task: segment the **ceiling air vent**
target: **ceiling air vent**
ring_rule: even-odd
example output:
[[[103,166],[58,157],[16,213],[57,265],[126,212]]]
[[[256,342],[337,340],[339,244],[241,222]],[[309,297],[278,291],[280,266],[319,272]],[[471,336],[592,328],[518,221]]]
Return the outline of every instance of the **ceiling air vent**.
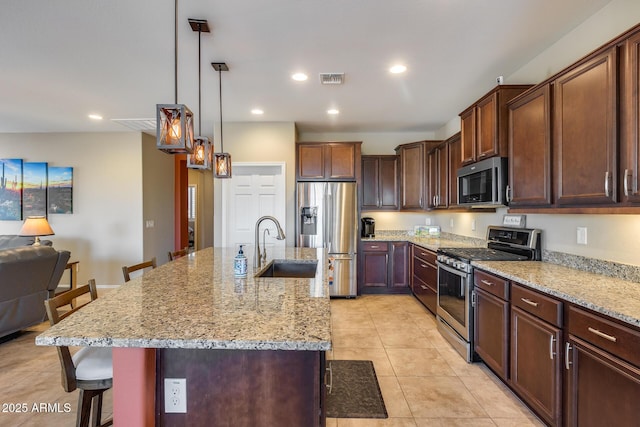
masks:
[[[111,121],[122,125],[133,130],[140,131],[156,131],[156,118],[151,118],[147,119],[143,118],[141,119],[111,119]]]
[[[344,83],[344,73],[320,73],[320,78],[321,84],[326,85],[339,85]]]

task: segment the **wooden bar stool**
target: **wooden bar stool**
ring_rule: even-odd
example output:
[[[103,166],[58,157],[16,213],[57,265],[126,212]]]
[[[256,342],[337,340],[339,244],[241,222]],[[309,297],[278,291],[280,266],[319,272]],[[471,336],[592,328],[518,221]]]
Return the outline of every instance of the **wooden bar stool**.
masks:
[[[112,387],[113,370],[112,365],[112,350],[108,347],[83,347],[72,356],[68,346],[58,346],[57,349],[62,370],[62,385],[66,392],[73,392],[76,388],[80,390],[76,427],[87,427],[91,417],[91,426],[108,426],[113,424],[111,418],[101,425],[103,393]],[[97,295],[95,280],[91,279],[88,284],[69,291],[44,301],[47,314],[51,325],[55,324],[74,313],[85,305],[96,299]],[[90,301],[80,305],[76,305],[71,310],[58,312],[59,307],[68,308],[74,298],[90,295]]]
[[[123,266],[122,269],[124,277],[124,281],[126,282],[130,281],[130,273],[147,268],[155,269],[157,267],[156,263],[156,259],[154,256],[151,260],[130,266]]]
[[[187,255],[188,253],[188,247],[183,247],[185,248],[175,251],[169,251],[168,254],[169,261],[172,261],[176,259]]]

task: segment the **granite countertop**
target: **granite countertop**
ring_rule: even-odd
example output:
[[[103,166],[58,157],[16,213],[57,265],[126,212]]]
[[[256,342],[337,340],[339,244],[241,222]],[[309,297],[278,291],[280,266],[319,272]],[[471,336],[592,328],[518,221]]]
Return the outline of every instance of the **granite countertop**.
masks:
[[[393,231],[383,230],[375,234],[377,236],[370,238],[361,238],[361,242],[375,242],[406,241],[415,244],[430,250],[435,251],[441,248],[479,247],[486,247],[486,241],[481,239],[467,238],[458,238],[454,235],[443,233],[440,237],[418,236],[412,235],[405,231]]]
[[[547,262],[533,261],[475,261],[471,263],[476,267],[498,275],[578,305],[612,317],[640,328],[640,283],[588,272]]]
[[[249,276],[242,279],[234,278],[233,261],[236,251],[229,248],[207,248],[158,267],[104,295],[35,338],[37,345],[60,345],[114,347],[273,350],[301,350],[322,351],[331,349],[329,289],[326,278],[326,266],[324,249],[299,248],[273,249],[267,253],[274,259],[318,260],[317,277],[310,279],[284,278],[258,278],[252,276],[252,260],[249,254]]]

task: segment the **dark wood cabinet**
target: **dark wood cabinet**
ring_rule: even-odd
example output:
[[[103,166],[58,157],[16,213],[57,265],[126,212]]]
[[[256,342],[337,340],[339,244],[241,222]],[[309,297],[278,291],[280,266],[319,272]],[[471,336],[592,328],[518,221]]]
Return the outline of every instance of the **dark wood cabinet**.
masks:
[[[507,142],[508,138],[508,113],[507,102],[532,86],[530,85],[502,85],[495,88],[460,114],[461,120],[461,161],[463,165],[469,164],[487,158],[495,156],[507,156],[508,150]]]
[[[622,134],[621,138],[621,164],[619,170],[619,178],[621,183],[621,200],[627,203],[636,204],[640,202],[640,33],[636,33],[627,39],[624,44],[623,68],[622,66],[623,77],[620,82],[622,95],[621,104],[622,111],[620,117]]]
[[[556,203],[560,205],[582,205],[609,204],[617,201],[617,106],[618,96],[617,59],[617,48],[614,47],[592,57],[583,63],[557,77],[554,82],[554,138],[553,142],[555,163]]]
[[[548,206],[552,204],[551,163],[551,96],[550,85],[547,84],[517,98],[509,104],[509,183],[507,191],[507,198],[509,205],[513,207],[526,206]]]
[[[401,176],[400,183],[400,209],[405,210],[421,210],[425,208],[424,200],[425,196],[425,147],[423,142],[401,145],[397,150],[400,160],[400,172]]]
[[[509,281],[481,271],[477,271],[474,275],[475,298],[474,321],[474,350],[489,367],[503,380],[507,382],[509,371],[509,342],[510,324]]]
[[[392,155],[364,155],[362,158],[362,199],[361,210],[399,210],[399,187],[398,156]]]
[[[431,208],[448,208],[448,182],[449,160],[448,145],[444,143],[430,150],[428,157],[428,174],[429,178],[428,191],[428,206]]]
[[[600,315],[571,305],[567,311],[569,337],[565,344],[566,357],[565,361],[566,375],[566,426],[637,425],[640,415],[640,407],[637,403],[640,396],[640,334],[637,330],[614,322]]]
[[[437,304],[437,276],[436,253],[417,245],[412,245],[412,266],[411,289],[418,300],[434,314],[436,314]]]
[[[457,171],[462,166],[461,151],[461,134],[457,133],[448,139],[447,142],[449,155],[448,156],[449,160],[448,169],[448,201],[449,207],[454,208],[458,205],[458,190]]]
[[[333,180],[338,181],[356,181],[360,179],[361,156],[361,142],[298,142],[296,145],[296,178],[300,181],[329,181]]]
[[[532,409],[550,425],[559,426],[562,422],[562,302],[512,282],[511,303],[511,352],[510,385]]]
[[[359,273],[360,283],[359,290],[361,294],[372,293],[405,293],[409,292],[408,267],[409,262],[408,253],[408,242],[376,242],[362,242],[359,257]]]

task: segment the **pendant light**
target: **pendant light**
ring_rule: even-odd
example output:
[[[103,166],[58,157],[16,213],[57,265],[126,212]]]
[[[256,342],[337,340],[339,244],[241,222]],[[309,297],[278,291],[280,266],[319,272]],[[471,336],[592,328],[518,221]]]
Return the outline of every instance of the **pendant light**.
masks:
[[[187,156],[187,167],[193,169],[211,169],[211,153],[212,151],[211,144],[208,138],[202,135],[201,128],[201,122],[202,118],[201,111],[201,32],[209,33],[210,31],[207,21],[198,19],[188,19],[189,23],[193,31],[198,31],[198,113],[199,135],[194,138],[194,143],[193,152]]]
[[[169,154],[184,153],[192,153],[194,133],[193,128],[193,114],[189,108],[183,104],[178,104],[178,79],[177,75],[178,65],[178,0],[174,0],[174,15],[175,19],[174,28],[174,104],[156,104],[157,132],[156,131],[157,142],[157,148]]]
[[[219,96],[220,118],[220,138],[221,152],[214,153],[214,177],[219,178],[232,178],[231,163],[231,158],[230,154],[224,152],[223,141],[222,103],[222,88],[221,77],[222,71],[228,71],[229,69],[226,63],[211,63],[212,67],[219,73]]]

